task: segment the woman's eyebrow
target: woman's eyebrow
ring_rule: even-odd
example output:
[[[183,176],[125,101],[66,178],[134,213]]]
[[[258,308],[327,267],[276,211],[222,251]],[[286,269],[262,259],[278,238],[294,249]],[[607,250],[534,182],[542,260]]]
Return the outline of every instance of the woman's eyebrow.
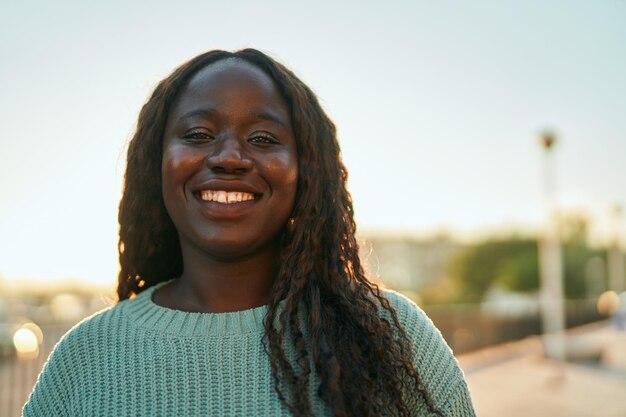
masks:
[[[198,116],[204,117],[206,118],[214,115],[218,112],[214,109],[210,108],[202,108],[200,109],[195,109],[187,112],[182,115],[178,118],[178,121],[184,121],[184,120]]]
[[[280,117],[268,112],[255,112],[250,114],[251,117],[255,119],[265,120],[268,121],[273,122],[281,126],[282,128],[287,129],[288,127],[287,125]]]
[[[247,118],[255,120],[263,120],[272,122],[277,124],[283,128],[287,129],[288,127],[286,122],[282,120],[282,118],[270,112],[264,111],[253,111],[247,114]],[[177,121],[180,122],[192,118],[199,116],[204,118],[208,118],[216,115],[219,112],[215,109],[211,108],[201,108],[197,109],[191,110],[178,117]]]

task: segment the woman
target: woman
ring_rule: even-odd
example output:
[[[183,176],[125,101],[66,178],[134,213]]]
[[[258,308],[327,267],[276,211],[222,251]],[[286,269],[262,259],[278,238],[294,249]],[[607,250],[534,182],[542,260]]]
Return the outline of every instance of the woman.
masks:
[[[287,416],[406,416],[423,415],[474,416],[464,376],[438,331],[415,305],[395,292],[383,291],[366,279],[359,259],[351,198],[346,189],[347,173],[341,161],[334,125],[322,110],[314,94],[292,72],[257,50],[248,49],[236,52],[213,51],[201,55],[182,65],[159,84],[139,115],[137,130],[129,146],[124,191],[120,206],[120,271],[117,305],[82,322],[64,337],[49,359],[24,410],[24,416],[76,415]]]

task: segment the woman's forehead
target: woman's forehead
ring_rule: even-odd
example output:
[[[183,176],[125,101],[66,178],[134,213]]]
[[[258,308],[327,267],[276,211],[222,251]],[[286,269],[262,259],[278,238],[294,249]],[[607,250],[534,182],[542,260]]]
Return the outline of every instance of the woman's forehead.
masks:
[[[231,57],[210,64],[204,67],[194,74],[182,91],[182,95],[194,90],[228,86],[235,87],[239,84],[244,84],[254,82],[272,90],[278,92],[274,80],[261,69],[253,64],[240,58],[235,57]]]
[[[275,83],[264,71],[252,64],[240,59],[226,59],[209,65],[201,69],[191,79],[169,112],[167,120],[166,131],[200,120],[210,120],[224,126],[234,123],[241,127],[243,123],[263,120],[273,122],[288,130],[292,130],[291,112]]]
[[[243,95],[248,98],[251,106],[261,103],[282,108],[286,117],[290,120],[290,113],[288,105],[276,85],[273,79],[257,66],[239,58],[228,58],[208,65],[198,71],[182,89],[170,111],[169,118],[180,116],[181,112],[189,111],[189,107],[201,107],[205,105],[214,105],[226,102],[238,95]]]

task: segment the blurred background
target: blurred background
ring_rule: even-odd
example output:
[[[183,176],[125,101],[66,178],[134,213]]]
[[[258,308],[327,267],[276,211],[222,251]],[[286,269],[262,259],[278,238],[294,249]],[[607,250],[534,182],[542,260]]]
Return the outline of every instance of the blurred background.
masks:
[[[117,271],[117,205],[121,194],[126,142],[131,137],[139,109],[158,81],[185,60],[209,49],[260,48],[288,66],[312,87],[338,127],[367,268],[372,278],[413,298],[431,317],[455,352],[465,372],[480,416],[626,416],[626,308],[624,267],[626,187],[626,1],[427,1],[261,2],[153,1],[90,3],[3,0],[0,7],[0,416],[17,416],[49,352],[64,332],[84,317],[115,303],[114,290]]]

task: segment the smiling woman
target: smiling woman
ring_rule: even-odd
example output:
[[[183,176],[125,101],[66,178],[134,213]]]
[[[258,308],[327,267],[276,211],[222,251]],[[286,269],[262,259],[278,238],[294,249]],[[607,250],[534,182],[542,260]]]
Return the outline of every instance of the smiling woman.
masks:
[[[265,73],[255,66],[239,59],[230,58],[204,68],[193,77],[170,112],[164,134],[162,171],[164,204],[177,229],[184,259],[232,258],[261,257],[275,258],[278,252],[278,237],[289,217],[294,204],[298,174],[296,146],[288,108],[273,82]],[[207,264],[193,267],[203,277],[211,268]],[[264,282],[271,282],[271,276],[257,277]],[[190,253],[197,250],[201,253],[196,256]],[[262,294],[262,299],[267,299],[267,294]]]
[[[346,188],[347,173],[341,161],[334,125],[322,110],[314,94],[292,72],[259,51],[248,49],[236,52],[212,51],[188,61],[161,82],[141,111],[135,135],[129,145],[124,193],[120,205],[120,266],[117,305],[82,322],[64,337],[49,359],[24,410],[24,416],[130,415],[229,416],[474,416],[474,411],[462,372],[438,331],[416,305],[394,292],[380,289],[366,278],[359,260],[351,198]]]

